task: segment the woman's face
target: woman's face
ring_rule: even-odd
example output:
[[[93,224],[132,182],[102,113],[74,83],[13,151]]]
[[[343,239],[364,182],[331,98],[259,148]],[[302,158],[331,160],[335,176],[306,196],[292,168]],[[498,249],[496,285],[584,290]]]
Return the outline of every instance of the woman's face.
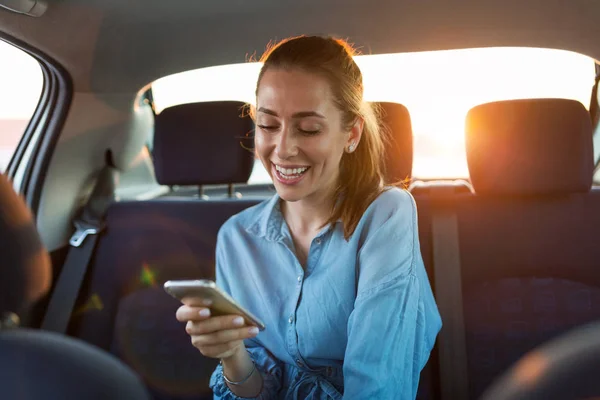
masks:
[[[263,75],[257,91],[255,148],[258,156],[273,180],[277,192],[283,200],[293,202],[302,200],[321,201],[331,194],[335,188],[339,174],[341,157],[352,143],[359,144],[363,121],[358,121],[350,131],[345,131],[342,125],[342,113],[333,102],[333,96],[328,82],[322,77],[299,70],[293,70],[272,68],[267,70]]]

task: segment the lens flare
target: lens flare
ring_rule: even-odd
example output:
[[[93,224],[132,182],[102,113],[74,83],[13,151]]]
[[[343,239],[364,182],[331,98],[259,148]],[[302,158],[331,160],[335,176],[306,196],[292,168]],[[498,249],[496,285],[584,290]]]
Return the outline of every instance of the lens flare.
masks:
[[[147,287],[152,287],[156,286],[156,275],[155,271],[150,268],[147,264],[143,264],[143,267],[142,267],[140,279],[143,285]]]

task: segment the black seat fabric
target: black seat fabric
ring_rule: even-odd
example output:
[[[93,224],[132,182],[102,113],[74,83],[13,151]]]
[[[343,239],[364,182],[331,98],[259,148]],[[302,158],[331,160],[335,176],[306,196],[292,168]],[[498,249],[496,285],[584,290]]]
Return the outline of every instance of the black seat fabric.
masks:
[[[0,174],[0,236],[2,244],[0,260],[0,385],[2,392],[0,397],[8,399],[129,399],[136,400],[149,399],[148,394],[139,377],[114,357],[84,342],[58,334],[18,328],[16,316],[26,314],[28,308],[48,291],[50,284],[50,259],[36,231],[32,216],[25,204],[13,191],[10,182]],[[9,328],[6,321],[13,321]]]
[[[491,200],[467,201],[460,205],[459,211],[466,332],[472,398],[477,398],[494,379],[528,351],[571,328],[600,318],[600,272],[597,268],[600,252],[595,239],[600,221],[600,193],[594,192],[586,198],[580,194],[550,201],[544,205],[528,200],[515,201],[509,206]],[[485,226],[488,233],[475,226]]]
[[[148,201],[115,203],[109,208],[106,220],[107,229],[99,240],[87,284],[79,300],[79,309],[72,322],[72,333],[86,341],[113,352],[140,374],[151,389],[155,399],[186,399],[213,398],[207,382],[218,361],[203,357],[192,345],[183,325],[175,320],[175,312],[180,303],[165,293],[162,286],[165,281],[173,279],[214,279],[214,253],[218,230],[229,217],[259,202],[259,198],[206,200],[173,196]],[[153,153],[159,182],[170,185],[194,185],[243,183],[247,181],[252,171],[253,155],[248,149],[246,137],[252,126],[247,117],[240,118],[242,103],[233,102],[187,104],[170,108],[157,116]]]
[[[555,99],[538,99],[495,102],[478,106],[469,112],[466,123],[467,158],[475,194],[459,194],[454,199],[458,216],[471,399],[477,398],[492,381],[532,348],[578,325],[600,318],[600,247],[596,244],[600,232],[600,192],[591,191],[593,165],[592,158],[592,129],[589,115],[583,106],[575,101]]]
[[[237,101],[222,101],[185,104],[167,108],[156,117],[152,152],[157,182],[164,185],[185,185],[239,183],[247,182],[251,173],[254,160],[252,151],[254,123],[244,110],[245,104]]]
[[[30,400],[43,399],[53,400],[76,399],[104,400],[108,399],[123,400],[135,400],[150,399],[148,392],[137,375],[116,358],[82,341],[55,333],[38,331],[27,329],[15,329],[0,333],[0,384],[2,388],[2,398]]]
[[[164,281],[172,279],[214,279],[214,251],[218,229],[230,216],[259,201],[233,199],[213,201],[170,199],[158,199],[153,201],[116,203],[110,208],[107,218],[107,229],[98,246],[94,262],[92,279],[80,306],[80,312],[75,319],[77,336],[104,349],[111,350],[143,376],[158,398],[184,398],[188,395],[209,395],[208,379],[217,362],[205,358],[192,347],[183,325],[176,321],[174,316],[179,302],[166,294],[162,288]]]

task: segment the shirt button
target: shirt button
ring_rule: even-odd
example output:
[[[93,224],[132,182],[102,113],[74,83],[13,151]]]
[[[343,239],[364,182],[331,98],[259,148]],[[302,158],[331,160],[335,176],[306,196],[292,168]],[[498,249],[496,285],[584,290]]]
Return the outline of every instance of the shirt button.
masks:
[[[296,362],[299,367],[303,367],[305,365],[298,359],[297,358]]]
[[[315,243],[318,245],[322,244],[321,243],[321,239],[320,238],[316,238],[318,239],[315,239]]]
[[[297,277],[298,282],[301,282],[302,280],[302,276],[301,275]]]
[[[288,320],[290,324],[292,324],[294,319],[293,320],[293,316],[290,316],[289,320]]]

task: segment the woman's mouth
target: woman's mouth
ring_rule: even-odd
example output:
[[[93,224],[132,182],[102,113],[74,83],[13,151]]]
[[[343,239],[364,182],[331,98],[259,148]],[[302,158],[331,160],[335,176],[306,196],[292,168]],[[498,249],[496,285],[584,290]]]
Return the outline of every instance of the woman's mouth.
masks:
[[[305,166],[303,167],[296,166],[292,167],[281,166],[272,163],[273,174],[279,182],[288,185],[293,185],[299,183],[303,178],[305,174],[310,168]]]

